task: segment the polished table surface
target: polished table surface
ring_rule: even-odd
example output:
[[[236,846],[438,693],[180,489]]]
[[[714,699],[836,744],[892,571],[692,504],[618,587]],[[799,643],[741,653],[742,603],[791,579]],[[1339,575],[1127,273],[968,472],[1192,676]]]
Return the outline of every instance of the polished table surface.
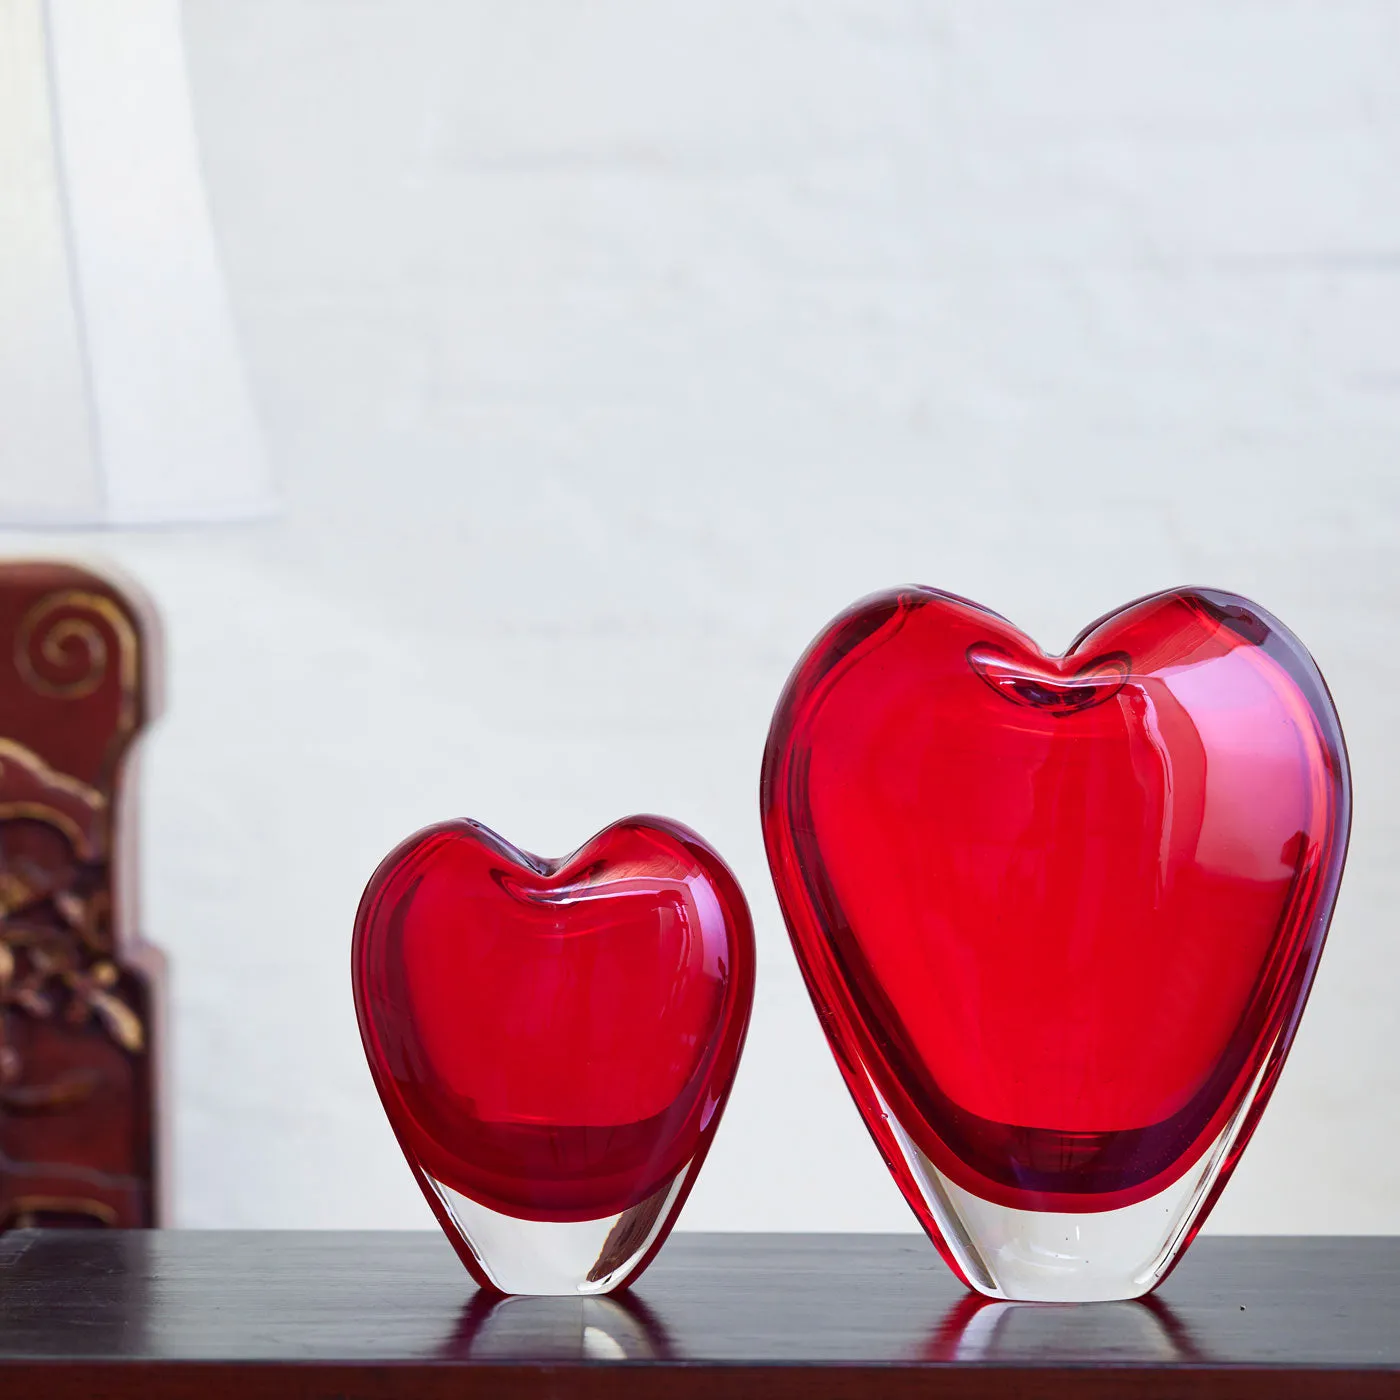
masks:
[[[0,1237],[0,1396],[354,1396],[373,1397],[834,1396],[1400,1396],[1400,1238],[1204,1238],[1152,1299],[1131,1303],[1050,1306],[987,1303],[963,1291],[921,1235],[675,1235],[631,1293],[600,1299],[502,1299],[478,1293],[441,1236],[426,1233],[21,1231]]]

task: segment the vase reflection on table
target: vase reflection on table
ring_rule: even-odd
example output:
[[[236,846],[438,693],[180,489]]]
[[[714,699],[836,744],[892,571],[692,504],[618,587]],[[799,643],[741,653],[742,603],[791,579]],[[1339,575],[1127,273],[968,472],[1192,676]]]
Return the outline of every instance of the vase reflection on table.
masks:
[[[442,1349],[443,1358],[483,1361],[652,1361],[670,1359],[674,1349],[665,1325],[634,1292],[627,1289],[611,1296],[503,1296],[493,1291],[477,1291],[463,1309],[455,1332]]]
[[[1123,1300],[1145,1294],[1165,1277],[1219,1195],[1273,1088],[1310,987],[1342,871],[1350,816],[1349,774],[1337,714],[1311,656],[1284,626],[1244,598],[1190,588],[1143,599],[1092,624],[1062,657],[1048,656],[996,613],[934,589],[911,588],[867,598],[833,621],[798,663],[776,710],[763,766],[762,803],[770,865],[806,982],[851,1093],[908,1202],[950,1265],[970,1286],[992,1298],[1055,1301]]]
[[[933,1362],[1049,1364],[1070,1363],[1086,1355],[1105,1354],[1137,1363],[1200,1362],[1203,1358],[1190,1328],[1158,1295],[1132,1300],[1091,1304],[1051,1306],[993,1300],[974,1293],[966,1295],[930,1331],[919,1358]]]

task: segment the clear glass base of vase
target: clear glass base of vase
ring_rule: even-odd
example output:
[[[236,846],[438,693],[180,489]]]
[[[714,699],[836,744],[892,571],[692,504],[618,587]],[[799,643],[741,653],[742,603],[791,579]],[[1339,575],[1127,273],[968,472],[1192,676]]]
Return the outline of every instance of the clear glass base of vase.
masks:
[[[658,1192],[632,1208],[594,1221],[556,1222],[521,1219],[487,1208],[423,1172],[423,1179],[437,1197],[457,1233],[493,1286],[506,1294],[546,1296],[603,1295],[623,1285],[638,1268],[669,1221],[689,1172],[688,1165]]]
[[[988,1297],[1023,1302],[1108,1302],[1138,1298],[1149,1292],[1165,1274],[1191,1221],[1203,1176],[1199,1167],[1155,1197],[1120,1209],[1098,1212],[1026,1211],[982,1200],[948,1180],[929,1165],[943,1194],[944,1234],[972,1286]]]
[[[951,1181],[912,1141],[872,1085],[926,1209],[970,1286],[991,1299],[1021,1302],[1114,1302],[1142,1297],[1158,1285],[1189,1240],[1263,1078],[1263,1070],[1221,1134],[1194,1165],[1159,1194],[1129,1206],[1105,1211],[1063,1212],[1020,1209],[988,1201]]]

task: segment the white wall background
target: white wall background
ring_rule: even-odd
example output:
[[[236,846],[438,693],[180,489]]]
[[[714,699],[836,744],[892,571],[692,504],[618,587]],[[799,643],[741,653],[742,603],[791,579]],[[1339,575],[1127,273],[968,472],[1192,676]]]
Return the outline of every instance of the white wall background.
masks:
[[[1396,1055],[1400,800],[1400,9],[1384,0],[1008,0],[920,3],[897,0],[185,0],[191,76],[211,201],[286,514],[259,527],[104,539],[8,539],[8,550],[99,546],[145,580],[166,613],[171,651],[170,711],[147,747],[145,805],[146,927],[172,955],[178,1223],[194,1226],[427,1226],[430,1222],[374,1099],[352,1018],[346,950],[358,893],[382,853],[422,822],[470,813],[528,848],[560,855],[619,814],[652,809],[690,821],[728,856],[752,898],[762,947],[758,1011],[732,1106],[682,1224],[688,1228],[907,1229],[913,1224],[849,1104],[802,991],[765,870],[756,810],[757,767],[770,710],[791,662],[829,615],[871,588],[920,580],[981,599],[1058,648],[1088,619],[1147,590],[1194,581],[1255,595],[1310,643],[1336,694],[1353,752],[1357,811],[1351,863],[1315,994],[1279,1093],[1212,1225],[1230,1231],[1400,1231],[1400,1056]]]

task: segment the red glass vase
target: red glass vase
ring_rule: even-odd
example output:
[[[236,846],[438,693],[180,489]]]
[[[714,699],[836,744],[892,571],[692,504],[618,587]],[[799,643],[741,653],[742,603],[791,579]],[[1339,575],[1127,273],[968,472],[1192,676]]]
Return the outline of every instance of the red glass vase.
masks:
[[[379,865],[360,903],[352,952],[354,994],[364,1048],[387,1116],[419,1185],[460,1257],[479,1283],[506,1293],[599,1294],[636,1278],[665,1240],[713,1139],[740,1056],[753,998],[755,955],[750,917],[740,888],[719,856],[690,829],[659,817],[635,817],[612,825],[564,860],[547,861],[516,849],[478,823],[462,820],[429,827],[405,841]]]
[[[777,706],[763,764],[762,809],[770,865],[804,977],[850,1091],[909,1204],[950,1265],[973,1288],[995,1298],[1062,1301],[1137,1297],[1155,1287],[1199,1229],[1256,1125],[1287,1053],[1316,968],[1342,872],[1351,806],[1342,730],[1323,680],[1307,651],[1276,619],[1242,597],[1190,588],[1142,599],[1091,624],[1063,656],[1049,656],[997,614],[936,589],[910,588],[865,598],[830,624],[798,663]]]

